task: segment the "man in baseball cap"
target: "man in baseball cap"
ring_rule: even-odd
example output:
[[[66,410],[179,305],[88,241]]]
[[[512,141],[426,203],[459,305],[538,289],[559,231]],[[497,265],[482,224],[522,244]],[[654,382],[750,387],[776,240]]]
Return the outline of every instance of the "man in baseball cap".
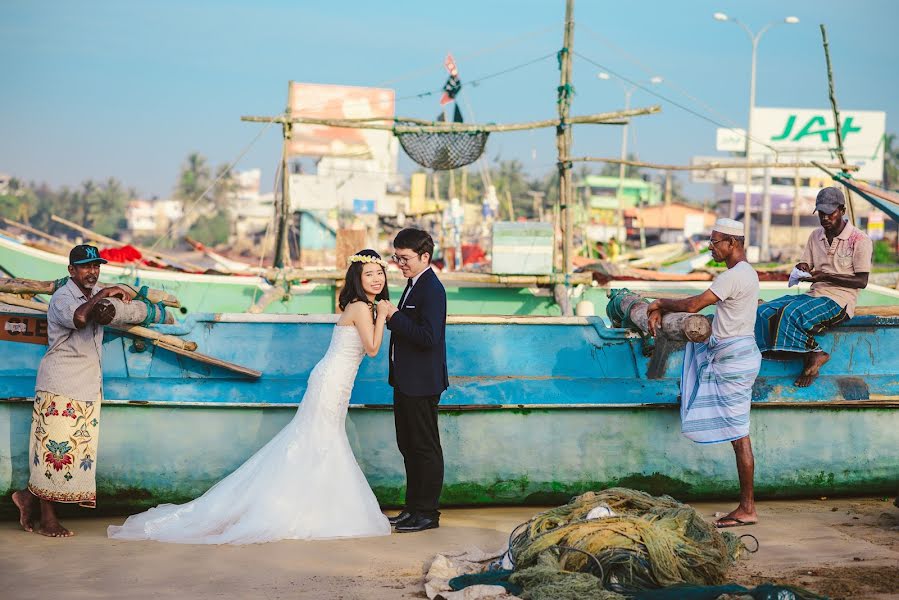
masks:
[[[85,244],[81,244],[72,248],[69,255],[69,265],[79,265],[95,263],[102,264],[106,264],[108,261],[101,257],[97,248],[93,246]]]
[[[98,441],[102,399],[102,366],[103,326],[111,317],[104,313],[102,299],[114,297],[130,303],[130,295],[117,285],[96,289],[102,263],[106,263],[95,246],[77,245],[69,253],[68,280],[51,297],[47,314],[48,348],[38,368],[30,438],[30,476],[27,488],[13,493],[11,498],[19,511],[21,528],[50,537],[69,537],[74,534],[57,520],[56,503],[71,503],[90,508],[96,507],[96,474]]]
[[[794,385],[806,387],[812,383],[830,357],[818,344],[813,336],[853,317],[859,290],[866,287],[872,263],[873,245],[868,236],[845,220],[845,201],[842,191],[836,187],[828,187],[818,191],[814,212],[817,213],[821,226],[813,231],[809,237],[795,270],[809,274],[798,280],[812,283],[809,293],[787,295],[759,305],[756,323],[756,340],[761,352],[789,352],[787,356],[802,357],[805,365]]]

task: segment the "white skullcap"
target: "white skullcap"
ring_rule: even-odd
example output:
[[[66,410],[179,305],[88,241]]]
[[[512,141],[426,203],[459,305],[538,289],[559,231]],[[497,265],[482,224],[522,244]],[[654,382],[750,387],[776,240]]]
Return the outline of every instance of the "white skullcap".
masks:
[[[740,237],[744,236],[744,224],[734,219],[726,218],[718,218],[712,230],[725,234]]]

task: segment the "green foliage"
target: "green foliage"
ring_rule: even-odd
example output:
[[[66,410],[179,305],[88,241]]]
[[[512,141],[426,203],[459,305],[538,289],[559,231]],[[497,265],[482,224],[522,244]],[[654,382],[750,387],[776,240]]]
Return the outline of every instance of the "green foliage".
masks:
[[[873,262],[876,264],[896,264],[899,258],[889,242],[885,240],[878,240],[874,242],[873,251]]]
[[[228,241],[230,234],[230,217],[226,209],[221,209],[210,215],[200,216],[193,224],[188,233],[190,237],[208,246],[213,246],[225,243]]]
[[[60,216],[109,237],[116,237],[119,231],[126,226],[126,211],[128,202],[136,196],[135,191],[125,189],[117,179],[110,178],[103,182],[87,180],[77,188],[62,187],[56,191],[44,183],[29,187],[19,182],[10,186],[10,192],[0,197],[0,215],[15,220],[25,222],[38,229],[54,234],[71,235],[70,229],[50,219],[52,215]]]
[[[175,197],[187,203],[197,200],[202,193],[208,188],[211,181],[211,172],[205,158],[201,154],[194,152],[189,155],[181,168],[175,193]]]

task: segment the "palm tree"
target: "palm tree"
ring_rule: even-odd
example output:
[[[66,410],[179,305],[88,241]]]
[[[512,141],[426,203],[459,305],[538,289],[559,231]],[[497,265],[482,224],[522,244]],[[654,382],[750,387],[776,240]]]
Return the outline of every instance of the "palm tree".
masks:
[[[186,203],[198,200],[200,195],[209,187],[211,172],[205,158],[200,154],[195,152],[189,154],[185,162],[182,166],[178,182],[175,193],[175,197]]]

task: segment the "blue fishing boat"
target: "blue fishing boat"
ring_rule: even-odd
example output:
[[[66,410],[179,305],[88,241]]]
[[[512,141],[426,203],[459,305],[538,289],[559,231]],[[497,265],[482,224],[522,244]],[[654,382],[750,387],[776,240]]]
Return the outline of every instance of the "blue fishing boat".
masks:
[[[736,494],[737,482],[730,445],[697,446],[680,435],[677,399],[683,352],[677,345],[665,344],[646,357],[644,340],[632,331],[611,327],[600,317],[526,317],[450,316],[447,331],[450,388],[442,398],[440,424],[446,460],[445,504],[554,503],[586,490],[620,484],[686,499]],[[327,347],[337,315],[191,314],[182,324],[155,326],[156,331],[196,342],[202,352],[227,362],[216,366],[108,329],[104,343],[104,405],[98,465],[98,506],[109,511],[130,511],[168,501],[180,502],[199,495],[269,440],[290,418],[302,398],[308,375]],[[899,472],[895,443],[899,424],[899,317],[859,316],[819,338],[832,358],[811,388],[793,386],[800,363],[765,361],[753,392],[752,431],[757,464],[756,485],[759,496],[776,497],[894,492]],[[28,477],[28,441],[35,376],[47,340],[43,314],[10,307],[0,314],[0,493],[23,487]],[[395,446],[385,343],[378,357],[364,360],[353,393],[347,431],[361,467],[383,505],[401,504],[404,482],[402,460]],[[228,367],[233,362],[263,373],[258,378]]]

